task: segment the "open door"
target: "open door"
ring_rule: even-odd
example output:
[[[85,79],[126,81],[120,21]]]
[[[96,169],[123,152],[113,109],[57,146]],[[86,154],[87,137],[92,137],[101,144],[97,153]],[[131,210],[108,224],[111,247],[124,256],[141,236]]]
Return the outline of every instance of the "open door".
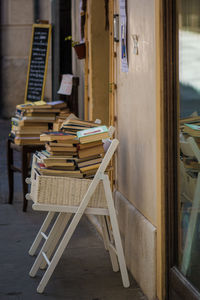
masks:
[[[108,2],[106,6],[104,0],[95,1],[89,0],[87,2],[87,11],[85,29],[86,52],[85,67],[85,119],[93,120],[98,119],[102,120],[102,124],[109,125],[109,27]]]
[[[187,144],[188,138],[193,133],[186,133],[187,129],[185,124],[190,123],[194,124],[194,120],[200,123],[200,71],[196,71],[200,69],[199,49],[200,45],[200,2],[197,0],[171,0],[169,1],[163,1],[163,63],[164,103],[164,129],[166,138],[164,142],[165,162],[165,192],[167,215],[166,221],[167,243],[166,253],[168,254],[166,263],[168,291],[167,295],[170,300],[178,299],[182,300],[200,299],[200,222],[199,206],[200,198],[200,193],[198,181],[199,172],[198,167],[198,160],[194,155],[192,159],[196,166],[197,170],[191,170],[191,166],[186,166],[190,157],[182,147]],[[197,155],[200,151],[196,143]]]

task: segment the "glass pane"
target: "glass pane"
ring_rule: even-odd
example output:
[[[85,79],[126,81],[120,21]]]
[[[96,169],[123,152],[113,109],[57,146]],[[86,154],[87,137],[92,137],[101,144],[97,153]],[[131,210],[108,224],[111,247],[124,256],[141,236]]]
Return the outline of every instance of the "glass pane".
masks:
[[[180,194],[180,204],[179,209],[180,213],[179,224],[179,268],[183,274],[187,277],[194,286],[200,290],[200,147],[199,149],[200,141],[200,0],[180,0],[179,23],[179,73],[180,95]]]

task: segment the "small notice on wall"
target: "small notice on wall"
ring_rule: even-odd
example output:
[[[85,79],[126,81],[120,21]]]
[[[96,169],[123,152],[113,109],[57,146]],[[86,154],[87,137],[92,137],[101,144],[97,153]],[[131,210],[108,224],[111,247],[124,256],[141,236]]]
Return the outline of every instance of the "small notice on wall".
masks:
[[[72,89],[72,85],[73,75],[69,74],[63,74],[62,77],[61,84],[59,89],[57,93],[59,94],[66,95],[71,95]]]
[[[120,5],[120,34],[121,52],[121,68],[122,72],[128,72],[128,65],[127,48],[127,34],[126,25],[127,27],[126,20],[127,20],[126,13],[126,0],[120,0],[119,7]]]

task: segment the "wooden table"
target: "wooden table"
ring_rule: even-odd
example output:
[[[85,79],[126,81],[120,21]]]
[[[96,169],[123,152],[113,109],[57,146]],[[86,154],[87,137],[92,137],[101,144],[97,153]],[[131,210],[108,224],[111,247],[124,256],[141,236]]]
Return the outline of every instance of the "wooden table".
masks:
[[[8,201],[11,205],[13,202],[13,197],[14,177],[14,172],[18,172],[22,173],[22,177],[23,197],[23,211],[25,212],[27,208],[27,203],[28,203],[25,197],[25,196],[28,192],[28,186],[25,181],[25,180],[28,176],[29,169],[30,165],[29,155],[33,153],[37,150],[40,151],[46,148],[45,147],[44,145],[37,145],[33,144],[29,145],[17,145],[11,140],[13,139],[8,138],[7,143],[7,164],[8,176],[9,196]],[[14,155],[13,157],[14,152],[12,151],[16,151],[21,153],[21,168],[14,166]]]

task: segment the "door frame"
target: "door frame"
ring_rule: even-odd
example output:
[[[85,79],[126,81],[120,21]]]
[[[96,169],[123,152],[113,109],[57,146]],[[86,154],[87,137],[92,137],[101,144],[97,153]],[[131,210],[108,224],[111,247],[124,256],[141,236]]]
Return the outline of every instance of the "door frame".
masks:
[[[166,218],[166,288],[166,298],[172,300],[176,299],[187,300],[195,300],[200,299],[200,294],[187,279],[177,268],[178,262],[178,253],[177,249],[178,245],[178,213],[179,209],[178,205],[179,189],[179,171],[178,160],[177,158],[179,154],[179,104],[179,73],[178,36],[178,8],[179,0],[170,0],[166,1],[162,0],[163,29],[163,44],[162,46],[163,52],[163,111],[164,121],[163,119],[164,141],[164,177],[165,182],[164,187]]]

